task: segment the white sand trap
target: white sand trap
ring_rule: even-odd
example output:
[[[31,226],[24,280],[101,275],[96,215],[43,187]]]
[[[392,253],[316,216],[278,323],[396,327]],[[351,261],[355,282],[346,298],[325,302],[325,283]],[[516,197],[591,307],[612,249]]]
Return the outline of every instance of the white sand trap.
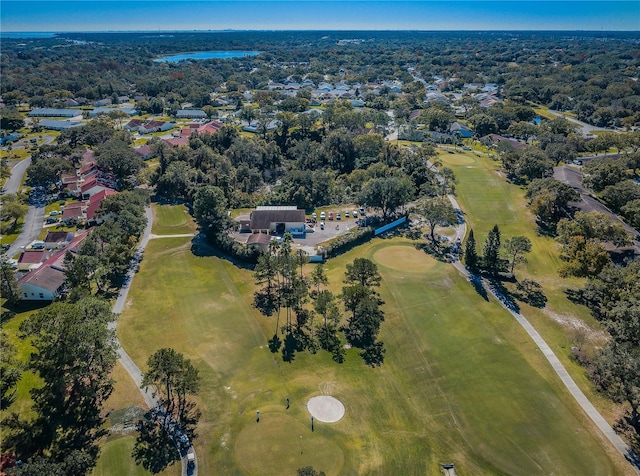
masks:
[[[331,423],[336,422],[342,419],[345,412],[345,408],[342,402],[331,396],[318,396],[310,398],[307,404],[308,411],[314,418],[321,422]]]

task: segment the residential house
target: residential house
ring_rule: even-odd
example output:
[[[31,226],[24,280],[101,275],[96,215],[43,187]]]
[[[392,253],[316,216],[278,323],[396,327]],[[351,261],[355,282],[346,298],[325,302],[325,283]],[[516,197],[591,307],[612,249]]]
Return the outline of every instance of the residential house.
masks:
[[[76,224],[83,221],[86,217],[85,212],[86,205],[81,202],[73,202],[65,205],[63,211],[61,220],[67,224]]]
[[[104,107],[112,104],[112,102],[111,98],[104,98],[106,99],[99,100],[94,102],[93,105],[95,107]]]
[[[66,109],[44,108],[38,108],[32,110],[29,114],[30,117],[74,117],[82,114],[82,110],[72,109]]]
[[[134,132],[138,131],[140,127],[144,124],[144,121],[140,119],[131,119],[124,127],[124,129],[129,132]]]
[[[17,267],[18,271],[31,271],[36,269],[40,267],[47,257],[47,254],[45,250],[26,250],[22,252],[22,253],[17,262]]]
[[[201,110],[191,109],[184,109],[186,110],[181,110],[177,111],[176,116],[178,118],[194,118],[203,119],[207,117],[206,113],[205,112]]]
[[[474,134],[470,127],[463,123],[456,121],[449,127],[449,131],[455,135],[457,135],[461,138],[473,138]]]
[[[131,108],[109,107],[100,107],[102,108],[97,108],[89,112],[89,116],[94,117],[103,114],[108,114],[114,111],[119,111],[123,112],[128,115],[131,116],[137,115],[140,112],[136,109]]]
[[[289,232],[296,234],[304,233],[306,229],[306,223],[305,210],[292,206],[259,206],[250,215],[250,226],[252,233],[278,234],[279,235]]]
[[[109,189],[104,189],[90,197],[88,206],[86,210],[86,218],[90,223],[99,224],[104,221],[104,217],[99,220],[96,219],[96,213],[102,203],[106,197],[117,194],[117,192],[113,190]]]
[[[150,133],[167,131],[171,129],[175,126],[175,122],[161,121],[153,120],[145,123],[138,128],[138,132],[141,134],[148,134]]]
[[[56,120],[46,119],[40,121],[38,125],[44,129],[59,131],[63,131],[76,127],[84,126],[82,123],[68,120]]]
[[[505,147],[517,150],[525,146],[526,144],[517,141],[513,139],[510,139],[500,135],[496,134],[490,134],[480,138],[480,141],[486,144],[484,145],[498,147],[501,143]]]
[[[189,144],[189,138],[187,137],[182,137],[178,138],[168,139],[163,139],[163,143],[164,141],[168,146],[172,148],[182,146],[188,146]]]
[[[66,277],[64,271],[64,257],[67,251],[75,252],[80,244],[87,237],[87,232],[79,234],[69,243],[67,247],[57,252],[45,261],[36,269],[25,274],[18,280],[18,284],[20,299],[26,301],[52,301],[59,297],[65,290],[65,285]]]
[[[149,160],[155,155],[153,151],[149,145],[144,145],[134,149],[137,155],[143,159],[144,160]]]
[[[61,249],[68,245],[72,241],[74,237],[74,232],[56,231],[48,231],[47,235],[44,240],[44,245],[47,250]]]

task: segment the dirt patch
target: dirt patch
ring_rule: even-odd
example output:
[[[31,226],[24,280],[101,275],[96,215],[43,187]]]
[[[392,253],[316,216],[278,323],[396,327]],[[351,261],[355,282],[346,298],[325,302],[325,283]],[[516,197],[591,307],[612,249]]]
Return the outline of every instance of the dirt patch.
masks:
[[[436,264],[436,260],[429,256],[423,251],[407,246],[389,246],[376,252],[373,257],[376,262],[385,267],[399,271],[418,272],[424,271],[432,267]]]
[[[544,309],[545,314],[565,328],[574,331],[584,332],[590,342],[603,342],[607,340],[607,335],[604,331],[598,330],[594,330],[583,321],[573,316],[567,315],[562,315],[546,309]]]

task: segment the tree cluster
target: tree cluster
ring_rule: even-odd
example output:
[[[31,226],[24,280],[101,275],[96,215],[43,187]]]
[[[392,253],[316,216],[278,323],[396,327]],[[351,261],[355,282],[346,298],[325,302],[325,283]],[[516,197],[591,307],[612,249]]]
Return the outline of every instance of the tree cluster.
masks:
[[[267,316],[276,314],[276,327],[274,335],[269,342],[270,349],[275,353],[281,349],[284,361],[292,361],[296,352],[308,350],[314,353],[320,348],[331,353],[334,361],[341,363],[345,360],[345,344],[338,331],[341,331],[349,344],[362,350],[361,355],[367,364],[374,366],[383,363],[385,349],[383,343],[376,340],[384,314],[380,308],[382,302],[372,287],[379,286],[381,278],[374,263],[367,259],[359,258],[347,266],[342,294],[338,297],[324,287],[329,283],[321,265],[316,266],[310,275],[304,275],[304,265],[308,259],[304,251],[292,252],[290,235],[286,234],[281,244],[272,240],[269,253],[260,256],[254,272],[255,281],[263,287],[254,294],[254,306]],[[339,304],[340,300],[350,316],[344,324]],[[320,318],[318,322],[314,322],[316,316]],[[282,313],[284,322],[280,325]],[[284,333],[284,341],[279,335]]]
[[[26,463],[15,474],[65,474],[74,476],[87,475],[97,461],[99,449],[97,441],[104,433],[102,411],[102,405],[112,392],[113,386],[110,374],[116,360],[115,334],[107,325],[115,319],[107,302],[96,298],[86,298],[74,303],[55,303],[33,315],[20,325],[21,337],[29,339],[34,350],[26,367],[42,380],[42,386],[36,386],[31,391],[33,418],[28,418],[14,413],[2,423],[9,433],[4,443],[5,448],[15,451],[17,457]]]

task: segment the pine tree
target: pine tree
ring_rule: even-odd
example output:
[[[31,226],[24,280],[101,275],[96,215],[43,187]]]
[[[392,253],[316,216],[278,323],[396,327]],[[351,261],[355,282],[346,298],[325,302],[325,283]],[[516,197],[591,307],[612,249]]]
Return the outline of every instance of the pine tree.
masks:
[[[478,257],[476,249],[476,241],[474,235],[473,229],[471,229],[465,245],[464,260],[467,267],[472,270],[476,268],[478,263]]]
[[[498,271],[499,259],[499,253],[501,245],[501,235],[497,223],[490,231],[485,242],[483,250],[483,259],[485,268],[495,275]]]

